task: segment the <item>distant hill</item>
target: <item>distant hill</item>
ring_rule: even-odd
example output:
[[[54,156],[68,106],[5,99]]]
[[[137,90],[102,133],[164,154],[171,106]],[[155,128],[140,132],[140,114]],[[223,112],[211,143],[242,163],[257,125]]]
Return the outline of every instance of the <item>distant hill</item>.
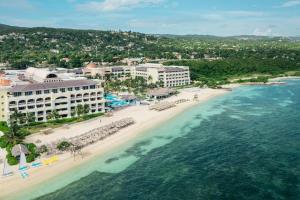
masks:
[[[27,29],[23,27],[13,26],[2,24],[0,24],[0,32],[3,31],[12,31],[14,30]]]
[[[288,38],[280,37],[252,36],[247,35],[243,36],[239,36],[223,37],[207,35],[177,35],[167,34],[163,35],[155,34],[147,34],[129,31],[112,31],[90,30],[82,30],[58,28],[37,27],[31,28],[11,26],[0,24],[0,63],[6,63],[15,68],[24,68],[30,65],[43,64],[41,65],[53,64],[62,67],[80,67],[85,62],[95,61],[96,62],[105,62],[121,64],[120,61],[125,58],[130,58],[143,57],[151,61],[159,59],[175,60],[178,59],[196,59],[243,58],[250,57],[266,59],[267,58],[274,59],[279,57],[283,58],[294,59],[299,53],[299,37]],[[67,64],[65,60],[71,60]]]

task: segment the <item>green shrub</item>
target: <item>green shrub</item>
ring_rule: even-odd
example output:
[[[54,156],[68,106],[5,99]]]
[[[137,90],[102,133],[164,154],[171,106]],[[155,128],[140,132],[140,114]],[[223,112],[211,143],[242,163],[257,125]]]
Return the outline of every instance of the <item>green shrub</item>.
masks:
[[[29,154],[26,158],[27,162],[31,162],[35,160],[35,158],[39,156],[40,155],[37,148],[35,144],[31,143],[27,144],[24,145],[27,147],[27,148],[29,152]]]
[[[8,152],[12,152],[11,151],[14,145],[10,143],[8,143],[6,147],[6,151]]]
[[[300,72],[298,72],[300,71],[296,72],[292,75],[295,76],[300,76]]]
[[[61,151],[66,151],[71,145],[72,144],[66,141],[63,141],[57,145],[57,148]]]
[[[0,148],[6,148],[9,143],[9,142],[5,136],[1,136],[3,137],[0,137]]]
[[[9,132],[9,128],[6,122],[2,121],[0,121],[0,131],[2,131],[4,133],[8,133]]]
[[[18,163],[17,157],[16,159],[14,156],[12,156],[11,152],[8,152],[7,156],[6,154],[7,161],[9,165],[17,165]]]
[[[32,143],[28,143],[30,144],[25,144],[25,145],[29,151],[29,152],[34,153],[38,152],[36,151],[37,149],[36,145]]]
[[[34,161],[36,157],[36,155],[31,153],[27,155],[26,158],[26,162],[29,163]]]

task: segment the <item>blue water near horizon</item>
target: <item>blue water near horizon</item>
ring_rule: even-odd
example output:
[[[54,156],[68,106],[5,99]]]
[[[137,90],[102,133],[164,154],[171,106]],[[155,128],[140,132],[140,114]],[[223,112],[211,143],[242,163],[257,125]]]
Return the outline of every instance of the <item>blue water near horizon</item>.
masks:
[[[16,199],[29,199],[41,196],[37,199],[46,200],[59,199],[118,200],[131,199],[146,200],[225,199],[254,199],[300,199],[300,80],[289,80],[287,85],[239,87],[232,92],[203,104],[194,107],[186,111],[164,124],[149,131],[117,149],[89,162],[24,193]]]

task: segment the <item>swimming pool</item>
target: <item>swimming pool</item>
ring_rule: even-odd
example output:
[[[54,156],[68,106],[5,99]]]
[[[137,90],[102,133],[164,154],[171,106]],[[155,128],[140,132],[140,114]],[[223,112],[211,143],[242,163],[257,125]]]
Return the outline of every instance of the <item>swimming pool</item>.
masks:
[[[107,94],[105,97],[105,98],[107,101],[107,106],[110,107],[114,108],[126,106],[130,104],[130,103],[124,100],[120,99],[116,96],[111,94]]]

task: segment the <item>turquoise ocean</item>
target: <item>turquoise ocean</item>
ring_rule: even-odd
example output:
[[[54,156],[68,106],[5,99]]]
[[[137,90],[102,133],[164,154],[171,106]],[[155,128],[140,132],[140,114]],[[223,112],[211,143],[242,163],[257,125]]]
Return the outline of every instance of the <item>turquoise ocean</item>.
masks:
[[[134,140],[85,164],[73,169],[38,186],[18,194],[10,199],[66,200],[70,199],[83,200],[190,200],[198,199],[229,200],[285,199],[294,200],[300,200],[300,80],[288,80],[286,85],[239,87],[232,92],[191,108],[164,124],[141,135]]]

